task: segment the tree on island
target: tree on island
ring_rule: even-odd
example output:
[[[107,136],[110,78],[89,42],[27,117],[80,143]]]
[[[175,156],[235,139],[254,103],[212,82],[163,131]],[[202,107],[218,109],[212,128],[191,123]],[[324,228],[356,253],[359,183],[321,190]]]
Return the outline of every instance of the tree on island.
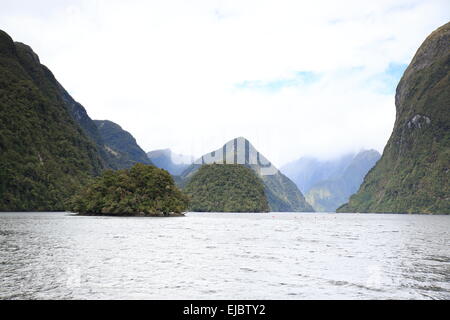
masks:
[[[130,168],[116,171],[110,170],[104,171],[102,175],[92,180],[91,183],[68,201],[68,210],[82,214],[115,215],[128,216],[138,215],[145,216],[161,216],[173,214],[180,214],[188,209],[188,198],[175,185],[172,177],[168,172],[150,165],[146,165],[139,163]]]

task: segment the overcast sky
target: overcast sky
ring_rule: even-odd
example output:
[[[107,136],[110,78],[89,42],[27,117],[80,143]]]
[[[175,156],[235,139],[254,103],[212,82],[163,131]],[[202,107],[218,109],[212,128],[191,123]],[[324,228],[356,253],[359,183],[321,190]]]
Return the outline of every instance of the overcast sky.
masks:
[[[112,120],[134,135],[144,151],[168,147],[178,153],[198,155],[217,149],[233,137],[245,136],[270,160],[279,166],[306,154],[326,158],[363,148],[375,148],[381,152],[391,133],[395,117],[394,92],[399,79],[418,48],[429,33],[449,20],[450,4],[449,0],[305,1],[260,0],[216,1],[188,1],[166,0],[154,1],[82,0],[78,1],[44,0],[0,0],[0,27],[15,40],[29,44],[74,98],[85,106],[91,118]]]

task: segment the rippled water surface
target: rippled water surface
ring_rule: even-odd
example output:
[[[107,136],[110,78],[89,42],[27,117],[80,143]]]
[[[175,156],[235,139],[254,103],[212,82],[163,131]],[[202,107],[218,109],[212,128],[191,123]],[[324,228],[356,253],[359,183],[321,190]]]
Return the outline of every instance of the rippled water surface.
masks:
[[[72,216],[66,213],[0,213],[0,298],[7,299],[242,299],[450,299],[450,216],[274,213],[261,214],[188,213],[184,218],[129,218]]]

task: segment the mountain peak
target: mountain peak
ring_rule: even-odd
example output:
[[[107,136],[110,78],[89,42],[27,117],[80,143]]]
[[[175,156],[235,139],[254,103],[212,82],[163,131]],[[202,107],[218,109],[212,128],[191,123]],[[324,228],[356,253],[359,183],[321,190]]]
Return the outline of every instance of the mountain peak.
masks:
[[[254,167],[259,175],[274,175],[278,173],[278,169],[258,151],[255,148],[245,137],[239,137],[231,140],[224,144],[222,148],[213,151],[204,155],[195,161],[194,164],[200,165],[209,164],[238,164],[254,166]]]

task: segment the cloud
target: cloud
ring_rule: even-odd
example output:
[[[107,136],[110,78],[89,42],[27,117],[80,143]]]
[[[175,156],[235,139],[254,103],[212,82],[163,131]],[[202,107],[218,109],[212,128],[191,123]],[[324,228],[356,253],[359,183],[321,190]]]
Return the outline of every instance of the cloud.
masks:
[[[381,152],[390,134],[395,117],[394,90],[403,70],[427,35],[432,31],[449,20],[450,4],[446,1],[383,0],[374,2],[360,1],[168,1],[120,1],[116,0],[50,1],[3,0],[0,16],[0,26],[16,40],[29,44],[71,94],[86,107],[92,118],[113,120],[131,132],[145,151],[169,147],[178,153],[198,155],[216,149],[228,140],[238,136],[245,136],[271,160],[278,165],[307,154],[323,157],[329,157],[362,148],[376,148]]]

